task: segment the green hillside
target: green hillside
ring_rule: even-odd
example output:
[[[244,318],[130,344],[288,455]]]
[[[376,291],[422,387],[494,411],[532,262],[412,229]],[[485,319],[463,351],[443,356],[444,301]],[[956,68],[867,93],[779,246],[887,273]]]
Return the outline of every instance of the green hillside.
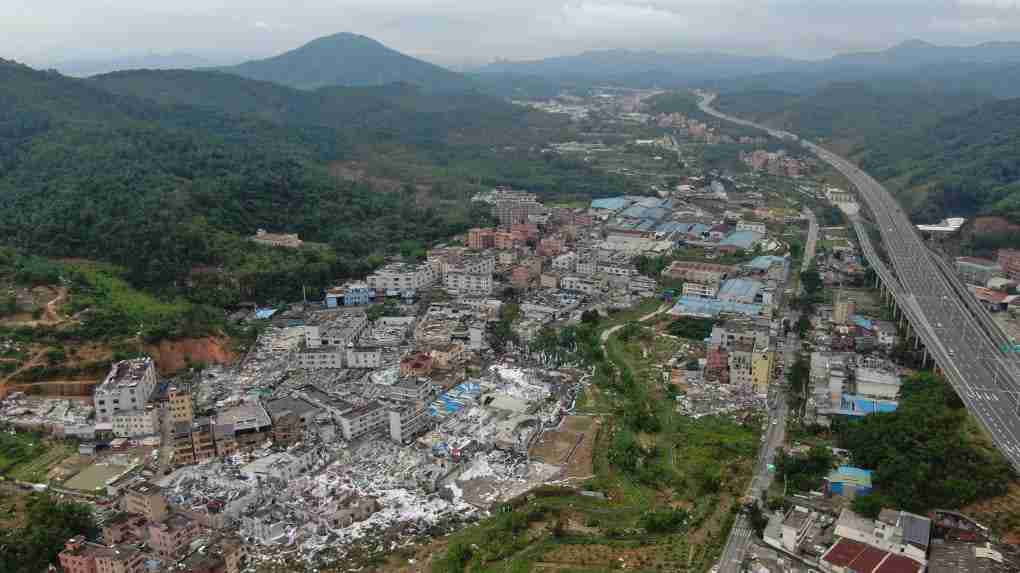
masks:
[[[133,282],[159,289],[182,283],[194,266],[218,266],[259,274],[247,284],[275,289],[300,287],[301,279],[317,285],[338,274],[363,271],[378,245],[395,245],[404,240],[431,242],[469,225],[464,203],[437,201],[431,208],[421,209],[400,192],[380,191],[365,183],[338,181],[329,174],[324,159],[342,159],[352,154],[349,136],[337,130],[300,129],[183,106],[168,107],[105,92],[89,83],[4,62],[0,67],[0,235],[5,243],[40,254],[101,259],[128,267]],[[255,248],[241,238],[260,228],[299,233],[304,239],[332,245],[337,255],[312,251],[297,258]],[[280,294],[256,290],[248,296]]]
[[[341,33],[316,39],[298,48],[271,58],[250,61],[234,66],[220,68],[225,72],[252,79],[268,81],[301,89],[314,89],[326,86],[376,86],[394,83],[408,83],[417,85],[429,91],[444,92],[474,90],[475,84],[464,76],[393,50],[370,38],[355,34]]]
[[[893,188],[918,219],[929,221],[948,216],[999,215],[1020,224],[1020,99],[1011,99],[987,104],[970,111],[943,119],[930,126],[894,135],[858,151],[860,165],[879,178],[893,180]]]

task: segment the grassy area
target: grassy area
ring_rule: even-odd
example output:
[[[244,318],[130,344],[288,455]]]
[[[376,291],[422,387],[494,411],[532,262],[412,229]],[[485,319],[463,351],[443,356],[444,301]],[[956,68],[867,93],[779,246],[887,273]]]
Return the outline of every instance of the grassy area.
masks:
[[[191,305],[182,298],[165,301],[131,287],[120,275],[117,269],[111,265],[95,263],[76,263],[69,266],[81,280],[75,291],[71,310],[79,310],[91,307],[111,311],[122,316],[133,325],[141,326],[147,323],[151,324],[177,316],[187,311]]]
[[[670,338],[655,336],[649,327],[624,327],[607,340],[605,365],[596,376],[595,390],[587,403],[609,413],[594,449],[594,476],[583,488],[603,493],[606,499],[584,496],[565,488],[543,488],[512,504],[512,511],[501,513],[450,536],[447,551],[434,557],[431,570],[437,573],[546,570],[597,572],[624,568],[641,571],[708,571],[717,559],[733,521],[740,495],[746,487],[758,443],[758,421],[711,417],[694,420],[675,414],[672,387],[667,385],[658,366],[674,355],[682,343]],[[603,330],[653,312],[660,302],[649,299],[640,307],[606,319]]]
[[[74,450],[70,445],[58,442],[46,441],[35,434],[2,432],[0,436],[0,475],[12,479],[38,483],[46,482],[46,474],[51,467],[72,454]]]

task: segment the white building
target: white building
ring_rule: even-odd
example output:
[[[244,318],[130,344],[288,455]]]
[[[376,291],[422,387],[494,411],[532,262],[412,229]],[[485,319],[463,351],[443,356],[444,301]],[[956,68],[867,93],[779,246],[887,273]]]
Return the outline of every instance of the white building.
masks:
[[[156,408],[143,408],[135,410],[120,410],[115,412],[112,417],[113,432],[116,437],[123,438],[130,438],[154,435],[159,433],[159,423],[158,412]]]
[[[406,443],[428,427],[432,418],[428,407],[416,408],[412,406],[404,409],[392,409],[387,412],[390,439],[398,443]]]
[[[378,269],[366,278],[368,287],[377,291],[414,291],[431,285],[438,281],[441,274],[440,261],[430,260],[422,264],[392,263]]]
[[[754,221],[746,221],[742,220],[737,223],[736,228],[737,231],[752,231],[763,234],[767,233],[766,223]]]
[[[598,272],[606,274],[610,276],[615,276],[628,277],[637,274],[637,270],[632,264],[628,263],[610,262],[612,263],[598,264]]]
[[[560,279],[560,289],[568,291],[579,292],[585,294],[593,294],[599,291],[598,283],[586,277],[574,275],[566,275]]]
[[[455,272],[449,272],[444,275],[443,282],[445,288],[452,291],[459,293],[475,295],[487,295],[491,293],[492,289],[492,277],[491,273],[485,274],[475,274]]]
[[[382,364],[382,353],[381,349],[377,347],[372,348],[349,345],[346,351],[346,368],[353,368],[364,369],[379,368]]]
[[[855,378],[856,392],[862,395],[881,398],[896,399],[898,396],[901,384],[900,378],[896,373],[891,371],[872,368],[860,367],[855,369]]]
[[[351,343],[355,341],[368,324],[367,315],[363,310],[343,310],[334,315],[329,321],[319,325],[305,326],[305,343],[307,348],[314,349],[322,347],[345,348]]]
[[[112,422],[113,414],[120,411],[142,410],[156,387],[157,377],[153,360],[149,357],[131,359],[115,363],[102,384],[96,388],[93,395],[97,422],[106,424]]]
[[[371,432],[385,427],[389,421],[387,410],[378,402],[373,401],[339,416],[339,421],[344,439],[349,441],[360,437]]]
[[[714,298],[718,292],[718,284],[701,284],[694,282],[684,282],[682,289],[682,296],[687,297],[710,298]]]
[[[341,348],[310,348],[302,351],[296,354],[296,368],[313,370],[322,369],[341,369],[345,367],[346,352]]]
[[[575,272],[578,261],[578,255],[573,252],[568,252],[555,257],[552,261],[551,265],[553,270],[569,273]]]

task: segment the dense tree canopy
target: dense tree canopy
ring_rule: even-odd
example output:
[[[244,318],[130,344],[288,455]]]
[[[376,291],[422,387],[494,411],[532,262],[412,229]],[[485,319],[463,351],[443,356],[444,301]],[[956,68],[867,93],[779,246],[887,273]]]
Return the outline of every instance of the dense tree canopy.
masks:
[[[874,470],[873,478],[878,492],[899,507],[918,512],[938,507],[955,508],[984,498],[1004,494],[1014,471],[974,425],[959,398],[944,380],[923,372],[904,381],[898,410],[893,413],[872,414],[859,421],[847,423],[839,430],[841,445],[851,451],[856,465]]]

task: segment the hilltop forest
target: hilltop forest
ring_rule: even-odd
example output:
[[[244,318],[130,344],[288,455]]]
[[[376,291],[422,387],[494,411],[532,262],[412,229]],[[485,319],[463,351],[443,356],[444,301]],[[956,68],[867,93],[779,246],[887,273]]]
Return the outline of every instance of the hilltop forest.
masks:
[[[5,245],[47,256],[101,260],[122,266],[130,283],[169,295],[208,286],[219,306],[243,300],[280,300],[300,295],[302,285],[320,288],[341,277],[360,275],[400,249],[413,252],[486,219],[467,199],[475,190],[500,184],[526,187],[548,196],[598,196],[628,190],[623,179],[595,171],[583,163],[541,156],[534,145],[569,136],[569,124],[562,118],[522,108],[476,93],[434,97],[409,84],[304,91],[214,72],[154,71],[124,72],[82,81],[0,60],[0,235]],[[297,234],[314,245],[297,253],[257,247],[244,239],[259,228]]]

